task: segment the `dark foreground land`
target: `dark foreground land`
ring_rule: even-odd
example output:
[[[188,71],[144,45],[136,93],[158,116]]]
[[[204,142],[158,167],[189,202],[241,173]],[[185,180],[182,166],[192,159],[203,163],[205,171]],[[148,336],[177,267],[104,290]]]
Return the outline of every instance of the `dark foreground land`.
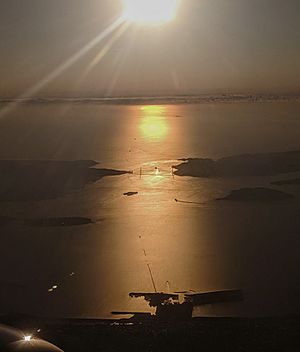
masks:
[[[112,320],[68,320],[54,321],[36,320],[25,318],[16,320],[12,318],[3,318],[1,322],[20,328],[24,331],[33,331],[42,330],[36,335],[55,344],[67,352],[100,351],[130,351],[134,352],[153,351],[234,351],[300,351],[300,318],[259,318],[255,319],[239,318],[195,318],[189,322],[165,324],[161,323],[146,323],[142,324],[130,322],[122,324]]]

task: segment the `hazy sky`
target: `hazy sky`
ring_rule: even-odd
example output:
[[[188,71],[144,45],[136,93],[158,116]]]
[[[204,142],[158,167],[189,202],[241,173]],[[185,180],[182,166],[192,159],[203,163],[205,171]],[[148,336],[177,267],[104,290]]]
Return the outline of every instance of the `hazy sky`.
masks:
[[[272,92],[300,91],[300,0],[182,0],[176,21],[159,28],[141,27],[132,24],[121,34],[118,30],[96,45],[66,70],[53,74],[54,70],[71,58],[95,38],[121,15],[121,0],[0,0],[0,97],[17,96],[25,92],[35,95],[46,96],[83,96],[184,94],[208,92],[245,91]],[[100,61],[95,60],[98,54],[103,52],[103,47],[106,54]],[[52,81],[45,85],[45,80],[52,72]],[[43,82],[39,89],[29,90],[39,82]]]

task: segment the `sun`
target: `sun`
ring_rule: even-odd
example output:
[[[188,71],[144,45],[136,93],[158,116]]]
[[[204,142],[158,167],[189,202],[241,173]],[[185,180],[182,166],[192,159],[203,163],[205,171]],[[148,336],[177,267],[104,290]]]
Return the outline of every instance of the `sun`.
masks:
[[[123,16],[127,21],[134,22],[141,24],[150,25],[157,25],[169,22],[175,19],[177,12],[179,0],[123,0],[123,7],[124,9]]]

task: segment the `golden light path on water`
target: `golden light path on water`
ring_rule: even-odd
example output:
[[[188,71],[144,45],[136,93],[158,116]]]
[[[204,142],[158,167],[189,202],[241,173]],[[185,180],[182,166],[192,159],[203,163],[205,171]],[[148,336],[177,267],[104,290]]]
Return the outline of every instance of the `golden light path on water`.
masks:
[[[180,178],[174,174],[174,166],[180,161],[166,158],[162,152],[178,149],[177,155],[191,142],[184,138],[184,130],[182,126],[184,120],[181,108],[168,105],[146,105],[128,107],[128,113],[132,119],[132,126],[127,131],[135,147],[130,147],[129,160],[135,168],[130,176],[123,177],[122,189],[133,194],[118,200],[117,213],[110,228],[112,235],[117,238],[116,243],[118,248],[111,251],[110,261],[113,257],[114,266],[104,286],[110,287],[109,292],[113,291],[113,283],[117,282],[119,299],[114,300],[114,311],[149,311],[149,306],[142,300],[133,300],[128,297],[128,292],[137,291],[146,292],[155,290],[168,292],[189,290],[204,291],[235,287],[236,277],[230,273],[226,250],[221,254],[217,235],[211,221],[211,205],[204,205],[199,200],[203,195],[211,191],[209,185],[200,183],[195,179]],[[148,155],[143,161],[136,152],[135,148],[142,150]],[[201,308],[201,314],[212,314],[213,308]],[[147,268],[151,267],[151,276]],[[227,306],[222,312],[226,313]],[[229,307],[230,314],[233,308]],[[179,202],[175,199],[184,200]]]
[[[146,139],[151,140],[162,140],[168,135],[169,129],[168,123],[166,118],[166,114],[167,108],[163,106],[152,105],[154,106],[148,105],[150,106],[144,106],[141,108],[142,118],[141,116],[140,130],[142,134]]]
[[[118,249],[112,253],[115,269],[111,271],[112,276],[107,285],[112,287],[112,282],[118,282],[118,290],[124,298],[122,302],[116,300],[114,309],[132,311],[149,311],[149,306],[142,300],[131,300],[127,294],[133,290],[142,291],[161,291],[190,289],[197,281],[196,277],[200,275],[206,276],[209,270],[203,265],[199,265],[195,253],[191,253],[190,248],[195,246],[194,232],[190,231],[194,224],[186,212],[186,208],[179,206],[174,200],[178,194],[178,188],[185,192],[187,186],[185,180],[177,179],[173,173],[173,166],[179,161],[159,159],[159,151],[177,145],[179,136],[174,124],[174,119],[178,113],[172,106],[164,105],[146,105],[132,107],[128,110],[138,125],[130,131],[144,150],[155,151],[157,159],[139,164],[134,170],[132,175],[124,179],[124,189],[137,192],[135,196],[123,198],[118,203],[118,217],[114,219],[113,230],[115,235],[122,233],[118,243]],[[148,270],[149,265],[155,285],[151,284],[151,280]],[[180,222],[175,220],[181,218]],[[132,149],[130,154],[134,154]]]

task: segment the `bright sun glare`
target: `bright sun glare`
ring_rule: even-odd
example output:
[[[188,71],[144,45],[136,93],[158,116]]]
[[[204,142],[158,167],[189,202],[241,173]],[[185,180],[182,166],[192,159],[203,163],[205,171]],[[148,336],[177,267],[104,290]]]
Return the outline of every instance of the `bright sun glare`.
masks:
[[[145,106],[141,107],[141,117],[142,117],[140,125],[140,130],[143,136],[148,140],[160,140],[164,139],[167,135],[169,131],[169,127],[166,118],[166,114],[167,110],[166,107],[159,106],[153,105],[154,106]]]
[[[123,17],[128,21],[151,25],[152,24],[162,24],[173,20],[176,16],[179,0],[123,0],[123,6],[124,10]]]

